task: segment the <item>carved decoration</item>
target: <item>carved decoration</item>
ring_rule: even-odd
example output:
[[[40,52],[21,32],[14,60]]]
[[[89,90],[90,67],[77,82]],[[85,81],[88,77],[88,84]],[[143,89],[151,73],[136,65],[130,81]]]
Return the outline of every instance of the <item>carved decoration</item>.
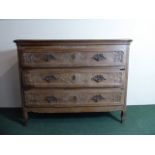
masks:
[[[46,76],[42,79],[48,82],[54,81],[58,79],[53,75],[49,75],[47,76]]]
[[[121,94],[113,94],[113,102],[120,102],[121,100],[121,95],[123,94],[119,93]]]
[[[75,90],[76,93],[73,93],[72,90],[71,90],[66,93],[62,92],[64,91],[60,89],[59,91],[54,94],[49,95],[49,94],[39,92],[35,94],[31,93],[26,94],[26,104],[29,105],[43,105],[41,106],[48,105],[62,105],[60,104],[76,106],[77,105],[103,105],[109,103],[109,105],[120,104],[123,98],[122,97],[122,92],[100,92],[102,93],[98,92],[98,94],[96,89],[96,95],[95,93],[94,95],[95,91],[91,93],[89,90],[82,92],[79,91],[81,90]]]
[[[44,58],[44,60],[48,62],[48,61],[53,60],[55,60],[55,57],[51,54],[46,54]]]
[[[117,73],[116,73],[114,77],[114,82],[118,82],[121,83],[123,78],[123,76],[121,72]]]
[[[106,57],[102,54],[97,54],[92,57],[92,58],[97,61],[100,61],[106,59]]]
[[[97,83],[102,81],[105,80],[107,80],[102,76],[104,75],[94,75],[96,76],[92,77],[92,80],[96,81]]]
[[[115,51],[113,52],[114,58],[114,62],[121,62],[119,63],[123,62],[123,58],[124,52],[122,51]]]
[[[49,87],[54,86],[57,84],[60,86],[70,86],[75,84],[81,86],[81,85],[86,86],[95,86],[102,87],[106,85],[106,87],[110,83],[114,85],[116,84],[119,85],[123,84],[123,82],[124,72],[120,71],[120,72],[98,72],[81,73],[79,72],[75,73],[71,73],[67,72],[67,71],[63,73],[59,73],[59,71],[54,73],[50,72],[43,72],[37,71],[31,70],[33,71],[25,72],[24,73],[24,77],[23,75],[24,82],[28,85],[36,86],[36,84],[39,85],[43,85]],[[49,84],[51,85],[48,85]]]
[[[24,56],[24,60],[28,63],[34,63],[36,60],[36,58],[34,54],[30,53],[25,53]]]
[[[57,102],[57,98],[54,96],[48,96],[47,95],[46,100],[48,103]]]
[[[42,60],[47,62],[51,60],[55,60],[55,56],[54,58],[53,54],[48,53],[50,54],[38,55],[36,55],[32,53],[24,53],[24,56],[23,54],[25,62],[30,63],[34,63],[38,61]]]
[[[94,96],[90,99],[93,100],[94,102],[98,102],[105,99],[102,95],[98,95]]]

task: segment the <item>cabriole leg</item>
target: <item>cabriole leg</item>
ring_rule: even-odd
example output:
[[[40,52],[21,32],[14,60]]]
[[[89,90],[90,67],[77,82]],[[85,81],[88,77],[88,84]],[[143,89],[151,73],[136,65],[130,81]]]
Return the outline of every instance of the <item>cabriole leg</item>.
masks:
[[[121,113],[121,122],[122,124],[125,120],[125,111],[122,110]]]

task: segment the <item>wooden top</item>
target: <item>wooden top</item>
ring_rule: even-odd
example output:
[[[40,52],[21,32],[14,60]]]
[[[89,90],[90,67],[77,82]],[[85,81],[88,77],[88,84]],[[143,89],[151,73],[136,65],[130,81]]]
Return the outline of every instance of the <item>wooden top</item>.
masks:
[[[79,40],[30,40],[20,39],[18,40],[14,40],[14,42],[18,45],[25,45],[29,46],[33,45],[37,45],[41,46],[41,45],[45,46],[44,45],[48,46],[55,45],[76,45],[95,44],[110,45],[126,45],[131,44],[129,43],[133,40],[129,39],[105,39],[99,40],[101,39],[97,39],[85,40],[87,39]]]

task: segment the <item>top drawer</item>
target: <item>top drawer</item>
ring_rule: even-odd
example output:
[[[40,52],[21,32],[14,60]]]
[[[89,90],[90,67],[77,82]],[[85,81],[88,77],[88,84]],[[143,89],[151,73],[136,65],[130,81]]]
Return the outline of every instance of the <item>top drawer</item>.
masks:
[[[29,48],[22,50],[21,57],[21,62],[22,66],[29,67],[71,67],[90,66],[118,66],[125,65],[126,59],[126,50],[125,46],[114,46],[110,45],[112,46],[105,46],[97,47],[81,48],[83,47],[77,48],[73,48],[69,47],[64,49],[59,47],[59,48],[52,49],[54,48]]]

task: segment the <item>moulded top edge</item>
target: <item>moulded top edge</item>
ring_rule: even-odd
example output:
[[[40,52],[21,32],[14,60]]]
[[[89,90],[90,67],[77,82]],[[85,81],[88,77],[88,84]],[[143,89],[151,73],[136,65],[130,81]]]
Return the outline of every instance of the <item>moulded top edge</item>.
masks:
[[[38,40],[21,39],[18,39],[13,41],[18,45],[51,45],[55,44],[54,45],[66,44],[70,45],[69,44],[73,45],[73,44],[77,45],[75,44],[131,44],[129,43],[133,40],[129,39],[89,39],[89,40],[87,39],[75,40],[76,39],[72,40],[68,39],[70,40],[65,39],[67,40],[42,40],[36,39]]]

